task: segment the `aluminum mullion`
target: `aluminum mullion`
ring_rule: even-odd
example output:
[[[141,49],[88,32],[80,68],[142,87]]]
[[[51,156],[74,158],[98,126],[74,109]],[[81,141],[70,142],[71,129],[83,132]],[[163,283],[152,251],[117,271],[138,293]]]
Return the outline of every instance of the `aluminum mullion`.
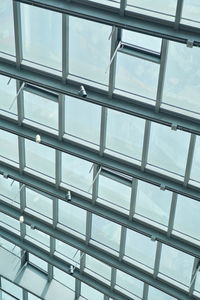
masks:
[[[111,280],[110,285],[112,291],[115,287],[116,283],[116,278],[117,272],[116,268],[112,268],[111,271]]]
[[[118,26],[118,27],[146,34],[153,35],[160,38],[166,38],[178,42],[183,43],[187,43],[188,39],[195,41],[195,46],[199,46],[199,33],[198,29],[194,29],[194,32],[191,32],[188,28],[188,26],[181,26],[177,31],[173,27],[173,22],[167,22],[164,20],[159,20],[159,22],[157,18],[148,18],[148,19],[140,14],[135,14],[131,12],[126,11],[126,13],[123,17],[119,14],[120,10],[115,8],[106,7],[105,5],[101,6],[93,2],[80,0],[78,1],[70,0],[72,1],[58,0],[17,0],[17,1],[33,5],[63,13],[70,15],[105,24]]]
[[[200,258],[200,254],[198,246],[193,244],[188,241],[183,241],[177,237],[172,235],[171,237],[164,232],[161,231],[150,225],[146,225],[134,219],[134,223],[133,221],[128,219],[128,217],[106,206],[96,203],[94,206],[89,199],[87,200],[79,195],[74,195],[73,193],[71,204],[79,207],[90,212],[107,219],[113,222],[128,228],[132,230],[147,236],[150,238],[153,236],[156,237],[156,240],[173,247],[179,250]],[[3,171],[1,166],[0,173],[5,172],[2,173],[10,174],[10,178],[21,182],[37,190],[60,199],[66,201],[66,192],[62,190],[54,188],[51,184],[43,183],[40,179],[36,180],[34,176],[26,174],[21,175],[20,173],[16,172],[16,170],[9,167],[9,169],[4,166]],[[57,198],[53,201],[56,205],[53,210],[53,214],[55,215],[53,219],[53,229],[57,225],[55,218],[58,216],[57,207]],[[1,205],[0,210],[8,215],[10,214],[8,208],[2,200],[0,200]],[[173,216],[174,210],[173,206],[176,199],[174,197],[174,201],[172,201],[172,205],[170,215],[170,220],[173,220]],[[16,213],[16,209],[12,208],[12,211]],[[169,221],[169,225],[173,223],[172,221]],[[3,208],[4,206],[5,212],[4,212]]]
[[[162,101],[163,95],[164,81],[165,79],[166,67],[168,52],[168,48],[169,42],[166,40],[162,40],[161,53],[160,69],[159,72],[158,86],[157,89],[156,102],[155,111],[158,112],[159,112]]]
[[[92,193],[92,202],[94,205],[96,201],[98,196],[99,179],[99,173],[98,173],[100,169],[100,167],[98,165],[94,164],[93,167],[93,178]]]
[[[103,155],[105,150],[106,144],[106,138],[107,122],[107,108],[103,107],[101,109],[101,119],[100,136],[100,148],[99,152],[102,157]]]
[[[189,288],[189,294],[192,295],[195,289],[195,287],[197,275],[195,279],[193,279],[193,275],[194,277],[196,272],[197,272],[197,268],[199,264],[199,259],[197,258],[194,259],[192,274],[191,279],[191,284]]]
[[[184,184],[186,187],[188,183],[189,183],[191,171],[193,159],[195,147],[196,140],[196,136],[192,134],[191,135],[190,139],[190,143],[189,147],[187,160],[185,172],[184,180]]]
[[[76,278],[75,281],[75,299],[73,300],[78,300],[81,295],[81,281],[80,280]]]
[[[124,16],[127,3],[127,0],[121,0],[120,3],[120,15]]]
[[[150,136],[151,126],[151,122],[146,120],[145,125],[144,135],[143,144],[142,154],[141,165],[141,170],[144,171],[146,167],[148,155],[149,146]]]
[[[19,68],[23,58],[22,51],[22,39],[21,22],[21,15],[20,6],[20,2],[14,1],[13,2],[13,11],[14,25],[15,43],[16,62],[18,68]]]
[[[59,94],[58,99],[58,128],[59,136],[59,140],[62,140],[63,137],[65,132],[65,96],[61,94]]]
[[[85,241],[88,246],[89,243],[91,238],[92,222],[92,213],[87,211],[86,222],[86,239]]]
[[[24,100],[23,91],[21,91],[17,97],[17,104],[18,120],[18,124],[21,125],[22,125],[22,124],[24,117]],[[22,85],[22,82],[21,82],[17,80],[16,83],[17,88],[17,92],[19,91]]]
[[[149,285],[145,283],[144,285],[143,294],[142,300],[147,300],[148,299]]]
[[[22,289],[23,296],[22,299],[24,300],[28,300],[28,292],[26,290]]]
[[[123,258],[125,253],[125,249],[126,239],[127,228],[123,227],[121,229],[120,247],[119,252],[119,260],[121,261]]]
[[[170,238],[173,228],[175,215],[177,202],[177,194],[175,193],[173,193],[172,198],[170,210],[169,220],[168,223],[168,227],[167,234]]]
[[[131,222],[135,213],[135,210],[137,198],[137,194],[138,180],[134,178],[133,179],[132,181],[131,194],[130,206],[129,213],[129,219]]]
[[[160,55],[155,54],[148,51],[149,50],[145,51],[145,50],[143,51],[133,46],[130,46],[124,43],[122,48],[121,48],[117,51],[123,54],[128,55],[135,57],[152,62],[153,63],[160,64],[161,58],[160,60]]]
[[[67,83],[66,82],[69,72],[69,16],[65,14],[62,14],[62,77],[63,83]]]
[[[174,112],[169,113],[168,109],[161,108],[159,113],[155,112],[155,108],[154,107],[136,100],[127,98],[121,95],[113,94],[112,101],[105,92],[99,90],[91,86],[87,86],[87,90],[88,96],[84,98],[79,95],[78,94],[79,87],[76,82],[68,81],[68,84],[63,84],[61,78],[56,76],[47,76],[47,74],[35,69],[29,67],[24,65],[19,69],[17,69],[16,64],[10,61],[0,58],[0,74],[23,81],[33,85],[33,84],[43,88],[48,89],[59,94],[61,93],[67,95],[86,101],[112,109],[149,120],[164,125],[171,127],[173,124],[177,124],[177,129],[196,134],[200,135],[200,126],[199,121],[195,119],[188,116],[184,116],[178,113]]]
[[[60,239],[64,242],[78,249],[107,264],[128,274],[153,286],[158,289],[175,297],[176,298],[184,300],[190,300],[187,292],[183,291],[177,287],[171,285],[158,278],[153,278],[153,276],[124,261],[119,261],[119,259],[108,252],[90,244],[88,245],[76,237],[64,231]],[[51,257],[48,252],[35,245],[31,242],[24,240],[22,241],[18,235],[0,226],[0,235],[4,238],[20,247],[21,248],[33,254],[64,271],[68,273],[69,269],[64,266],[66,263],[61,259],[55,256]],[[34,219],[34,224],[37,228],[42,229],[39,227],[40,219],[35,217],[31,217],[25,216],[25,223],[28,225],[32,224],[31,218]],[[53,230],[52,234],[54,234],[55,238],[59,238],[55,234],[57,230]],[[45,227],[46,229],[45,231],[48,235],[47,227],[51,225],[46,224]],[[60,265],[59,261],[63,262]],[[105,294],[110,295],[106,292]],[[73,272],[75,273],[77,269]],[[79,275],[81,273],[78,271]]]
[[[155,278],[157,277],[159,270],[161,255],[162,247],[162,243],[158,242],[157,245],[155,259],[154,267],[153,276]]]
[[[177,5],[176,10],[175,21],[174,28],[177,29],[178,29],[178,28],[180,24],[182,13],[183,6],[184,2],[184,0],[177,0]]]

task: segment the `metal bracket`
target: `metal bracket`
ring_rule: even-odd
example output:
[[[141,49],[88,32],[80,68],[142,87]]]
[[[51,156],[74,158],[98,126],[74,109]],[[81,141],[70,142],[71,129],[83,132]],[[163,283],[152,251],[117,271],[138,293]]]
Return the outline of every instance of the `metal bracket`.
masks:
[[[178,124],[172,123],[171,125],[171,129],[175,131],[178,129]]]
[[[188,48],[193,48],[194,44],[194,41],[192,40],[187,40],[187,44],[186,44]]]
[[[9,175],[10,174],[4,173],[2,174],[5,179],[8,179]]]
[[[165,191],[166,187],[164,184],[161,184],[160,186],[160,190]]]
[[[153,236],[151,236],[151,241],[155,241],[154,242],[156,241],[156,236],[151,235]]]

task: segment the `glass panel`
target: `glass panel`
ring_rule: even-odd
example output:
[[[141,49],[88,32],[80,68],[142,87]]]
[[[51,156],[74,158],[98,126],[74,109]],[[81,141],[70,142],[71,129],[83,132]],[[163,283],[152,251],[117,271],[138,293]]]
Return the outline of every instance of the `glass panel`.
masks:
[[[117,66],[116,81],[115,88],[131,93],[142,96],[150,98],[155,100],[156,98],[157,87],[159,70],[159,65],[154,63],[131,56],[126,54],[118,53],[117,56]]]
[[[117,270],[116,283],[117,286],[114,288],[119,289],[120,286],[122,289],[122,293],[124,288],[125,290],[124,292],[128,291],[137,296],[141,298],[142,298],[143,292],[144,283],[141,281],[119,270]]]
[[[106,139],[106,147],[112,150],[136,159],[141,160],[142,153],[143,139],[145,123],[144,119],[139,118],[119,112],[112,110],[108,110],[107,130]]]
[[[79,253],[78,253],[76,248],[73,247],[58,240],[56,240],[56,255],[61,257],[63,259],[73,264],[74,264],[74,261],[79,263],[80,255],[80,250]]]
[[[34,94],[24,91],[24,112],[25,118],[26,118],[34,122],[36,122],[54,129],[58,129],[58,105],[57,103],[44,98]]]
[[[120,238],[121,230],[121,226],[120,226],[117,224],[107,220],[101,217],[94,215],[92,217],[92,233],[91,235],[92,239],[100,243],[104,244],[104,245],[113,249],[117,251],[119,251]]]
[[[18,136],[2,130],[0,130],[0,146],[1,144],[0,151],[0,156],[1,156],[16,163],[19,163],[18,143]]]
[[[149,219],[167,226],[169,217],[170,207],[172,195],[172,193],[168,191],[163,191],[161,190],[156,186],[146,183],[142,181],[138,181],[137,193],[136,204],[136,213],[141,215]]]
[[[69,203],[59,200],[59,222],[66,226],[67,227],[79,232],[80,233],[84,235],[85,234],[86,224],[86,211],[78,207],[74,206]]]
[[[12,79],[11,80],[10,83],[9,81],[10,79],[9,77],[4,76],[0,75],[0,104],[1,114],[5,114],[6,113],[1,110],[4,110],[8,112],[16,115],[17,113],[17,101],[15,101],[15,102],[10,110],[9,109],[10,106],[12,102],[16,95],[16,80]],[[8,85],[8,81],[9,83]]]
[[[101,110],[101,107],[91,103],[67,96],[65,99],[65,112],[66,116],[65,127],[65,132],[68,134],[90,142],[99,145],[100,135]]]
[[[26,226],[26,239],[31,239],[31,242],[33,242],[33,239],[35,244],[40,246],[41,247],[49,248],[50,242],[50,236],[34,228],[34,227],[32,228],[27,225]]]
[[[102,278],[101,277],[110,281],[111,279],[111,267],[110,267],[107,265],[88,255],[86,255],[86,268],[91,270],[92,276],[96,277],[97,274],[101,276],[100,278],[98,279],[102,280]],[[88,272],[88,270],[84,270],[87,272]],[[107,283],[108,285],[108,282]]]
[[[27,167],[52,177],[53,179],[55,176],[55,150],[46,146],[37,143],[29,140],[25,140],[26,163]]]
[[[98,300],[102,300],[104,299],[104,295],[95,289],[94,289],[91,287],[87,285],[82,282],[81,285],[81,295],[84,297],[86,297],[86,299],[91,300],[93,299]]]
[[[185,253],[170,247],[166,245],[162,245],[161,259],[160,263],[160,267],[159,271],[167,276],[168,276],[186,285],[189,285],[192,273],[192,271],[194,259],[193,257]]]
[[[157,299],[162,300],[176,300],[175,298],[161,291],[150,286],[149,285],[148,300],[153,300]]]
[[[14,30],[13,11],[13,1],[11,0],[1,0],[0,3],[0,51],[4,52],[11,55],[15,55],[15,47]]]
[[[179,231],[185,234],[198,239],[200,240],[200,230],[199,232],[200,224],[200,217],[199,219],[200,213],[200,204],[199,202],[189,198],[179,195],[178,196],[176,210],[174,224],[174,229]]]
[[[30,253],[29,254],[29,262],[35,266],[36,267],[41,269],[46,272],[47,272],[48,268],[48,265],[46,261],[45,263],[45,261]]]
[[[169,46],[167,64],[165,78],[164,91],[163,98],[165,103],[173,107],[167,107],[174,111],[175,109],[173,106],[175,106],[182,109],[182,113],[189,114],[191,111],[196,113],[200,113],[199,95],[200,91],[199,80],[200,82],[200,74],[196,66],[196,62],[200,60],[200,53],[198,47],[189,48],[179,43],[170,42]]]
[[[191,172],[190,178],[194,180],[200,182],[200,137],[198,136],[196,136],[196,140],[194,153]]]
[[[89,21],[82,19],[73,17],[69,17],[69,70],[71,74],[75,75],[104,84],[108,83],[109,72],[105,73],[107,67],[109,63],[110,57],[110,40],[108,40],[111,31],[111,27],[106,25],[94,22]]]
[[[2,277],[1,278],[1,288],[2,288],[16,297],[20,299],[22,299],[22,289],[13,283],[7,280]]]
[[[188,25],[200,27],[200,23],[196,23],[196,22],[200,22],[200,14],[199,16],[200,5],[199,0],[184,0],[183,8],[182,13],[182,18],[181,23],[187,24]]]
[[[18,234],[19,234],[20,229],[20,225],[19,221],[1,212],[0,213],[0,220],[1,226],[3,226],[8,229]]]
[[[122,208],[128,210],[129,210],[130,204],[131,191],[131,187],[125,185],[116,181],[101,175],[100,174],[99,179],[98,195],[100,199],[97,200],[100,201],[104,204],[109,206],[113,206],[117,209],[121,210]],[[102,201],[102,199],[104,200],[106,201]]]
[[[125,251],[125,255],[130,257],[130,258],[139,262],[151,268],[153,268],[154,264],[156,248],[157,242],[151,241],[151,239],[138,233],[131,230],[127,229],[126,244]]]
[[[151,131],[150,136],[150,140],[148,158],[148,163],[152,164],[160,168],[162,168],[168,171],[176,173],[180,175],[184,175],[186,164],[188,152],[190,136],[189,134],[182,131],[175,131],[168,127],[160,125],[161,124],[152,123]]]
[[[177,0],[169,0],[164,2],[161,0],[127,0],[127,5],[130,5],[134,7],[130,7],[128,8],[134,11],[142,14],[146,14],[155,17],[162,18],[170,20],[172,20],[174,19],[168,15],[170,15],[174,16],[176,11],[176,8]]]
[[[93,164],[89,162],[74,156],[64,153],[62,153],[62,180],[63,182],[73,186],[89,193],[89,189],[91,186],[93,178],[92,172],[89,172]]]
[[[123,34],[122,39],[125,43],[131,44],[137,47],[142,47],[140,48],[148,49],[152,51],[159,52],[160,54],[161,46],[161,39],[153,36],[148,35],[135,32],[126,30],[123,30]]]
[[[21,4],[22,35],[23,58],[32,62],[36,63],[59,70],[61,70],[62,50],[61,52],[62,30],[62,15],[53,11],[44,9],[24,4]]]
[[[8,178],[6,179],[1,176],[0,177],[0,191],[1,199],[5,200],[9,199],[10,199],[9,203],[11,203],[15,202],[19,203],[20,201],[19,183],[15,181],[16,182],[12,182],[14,181]],[[5,196],[5,199],[4,198]]]
[[[73,291],[75,288],[75,278],[74,278],[63,271],[55,267],[54,268],[54,276],[55,280],[59,281],[60,282],[66,286],[70,287]]]
[[[42,215],[49,217],[47,218],[52,218],[52,214],[53,208],[52,206],[53,204],[51,199],[37,192],[30,189],[26,188],[26,206],[31,209],[37,212]]]

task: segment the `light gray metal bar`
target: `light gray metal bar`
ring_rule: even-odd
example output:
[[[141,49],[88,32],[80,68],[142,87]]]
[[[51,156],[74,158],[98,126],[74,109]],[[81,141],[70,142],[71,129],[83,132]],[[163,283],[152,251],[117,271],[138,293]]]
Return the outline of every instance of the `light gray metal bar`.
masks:
[[[200,125],[199,120],[170,111],[170,115],[168,110],[161,108],[159,113],[155,112],[154,106],[149,105],[133,99],[130,102],[130,99],[120,95],[113,94],[112,101],[107,94],[102,91],[93,87],[87,86],[87,92],[88,96],[84,98],[78,95],[79,85],[77,82],[69,81],[68,79],[68,84],[63,84],[61,78],[56,76],[48,76],[40,71],[23,65],[23,68],[21,65],[20,71],[17,67],[16,64],[10,61],[0,58],[0,74],[13,78],[21,80],[34,85],[48,89],[57,93],[65,94],[86,101],[129,114],[136,116],[165,125],[170,127],[174,124],[177,124],[177,129],[182,130],[196,134],[200,134]]]
[[[192,273],[190,285],[189,289],[189,293],[192,297],[193,292],[194,292],[196,281],[197,276],[197,272],[198,272],[200,271],[198,269],[199,265],[200,262],[198,258],[195,258],[194,261]]]
[[[185,0],[178,0],[177,3],[176,11],[175,20],[174,28],[176,29],[179,28],[180,23],[181,19],[182,12],[184,1]]]
[[[18,68],[19,68],[22,61],[23,56],[22,51],[22,39],[21,22],[21,16],[20,7],[20,3],[16,1],[13,1],[13,13],[14,23],[15,41],[15,46],[16,60],[16,64]]]
[[[59,136],[59,140],[62,140],[63,137],[65,132],[65,104],[66,106],[65,101],[65,96],[61,94],[59,94],[58,99],[58,119],[59,125],[58,123]]]
[[[135,57],[152,62],[158,64],[160,64],[161,58],[160,60],[160,55],[153,53],[152,53],[148,51],[137,48],[133,46],[128,45],[124,43],[123,42],[123,47],[122,47],[117,51],[123,54],[129,55]]]
[[[87,211],[86,222],[86,244],[88,245],[90,241],[91,237],[92,221],[92,213]]]
[[[145,124],[144,137],[143,142],[142,157],[141,166],[141,170],[144,171],[147,163],[148,153],[149,146],[150,134],[151,126],[151,122],[146,120]]]
[[[124,16],[125,10],[127,4],[127,0],[121,0],[120,3],[120,15],[123,16]]]
[[[94,180],[92,187],[92,203],[96,204],[95,203],[98,196],[98,192],[99,180],[99,175],[98,173],[100,169],[100,167],[95,164],[93,166],[93,182]]]
[[[127,216],[115,211],[108,207],[97,203],[95,205],[91,203],[91,200],[87,200],[79,195],[72,193],[72,199],[71,204],[79,207],[83,209],[107,219],[137,232],[147,236],[150,238],[153,236],[157,239],[156,240],[173,247],[179,250],[200,258],[199,247],[188,241],[184,241],[178,237],[173,235],[169,236],[164,232],[157,230],[153,226],[144,224],[134,219],[134,222],[128,219]],[[66,191],[61,189],[57,189],[50,184],[42,181],[27,173],[21,174],[12,167],[6,167],[2,165],[0,169],[0,174],[4,173],[9,175],[9,177],[13,179],[21,182],[25,184],[30,187],[34,188],[39,191],[43,192],[56,198],[66,201]],[[14,208],[10,211],[3,201],[0,201],[1,204],[0,209],[3,213],[3,206],[5,210],[5,213],[12,216],[12,211],[15,210]],[[173,218],[172,214],[175,209],[171,208],[170,217],[172,221]],[[57,204],[53,210],[53,214],[57,214],[56,210],[57,208]],[[57,203],[57,199],[53,201],[53,203]],[[174,222],[170,221],[169,224]],[[54,220],[56,218],[54,215]],[[55,225],[52,226],[55,227]]]
[[[146,34],[153,35],[157,37],[163,38],[182,43],[186,43],[188,39],[195,41],[195,45],[199,45],[200,41],[199,36],[199,31],[194,29],[193,32],[189,31],[188,26],[180,26],[178,30],[173,29],[173,22],[154,22],[157,20],[155,18],[143,19],[141,15],[130,12],[126,12],[126,15],[122,18],[119,13],[119,9],[106,9],[106,6],[102,6],[95,2],[85,1],[77,1],[71,0],[70,2],[62,0],[17,0],[17,1],[40,7],[52,10],[70,15],[87,19],[93,21],[103,23],[109,25],[113,25],[122,28]]]
[[[69,73],[69,16],[65,14],[62,14],[62,77],[63,83],[66,83],[67,77]]]
[[[24,102],[23,91],[20,91],[22,92],[18,94],[17,99],[17,103],[18,119],[18,124],[21,125],[23,121],[24,117]],[[16,82],[17,92],[18,93],[23,83],[17,80]]]
[[[116,282],[117,269],[116,268],[112,268],[111,271],[111,290],[113,290],[115,288]]]
[[[109,169],[114,170],[127,175],[144,181],[155,185],[160,186],[164,183],[166,189],[192,198],[200,202],[200,194],[198,189],[190,185],[187,186],[187,188],[183,186],[182,182],[177,181],[163,174],[145,169],[145,171],[141,171],[137,166],[131,163],[121,161],[114,157],[104,154],[102,157],[98,152],[71,141],[70,140],[60,141],[54,136],[52,136],[44,132],[42,135],[42,139],[41,144],[42,144],[55,149],[75,156],[97,164]],[[17,126],[13,120],[2,116],[0,120],[0,129],[2,129],[15,134],[26,138],[35,141],[35,137],[38,132],[28,126],[24,125],[21,127]]]
[[[119,260],[121,261],[123,259],[125,252],[125,248],[126,238],[127,228],[123,227],[121,229],[120,247],[119,254]]]
[[[157,89],[156,102],[156,106],[155,108],[156,112],[159,112],[162,101],[163,95],[164,82],[166,69],[167,57],[168,53],[168,49],[169,41],[165,40],[162,40],[161,51],[161,58],[160,65],[159,76]]]
[[[137,192],[138,180],[134,178],[133,178],[132,182],[131,195],[130,207],[129,214],[129,220],[133,221],[132,220],[135,213],[135,209],[137,196]]]
[[[145,284],[144,285],[143,294],[143,298],[141,299],[146,300],[148,299],[148,297],[149,285]]]
[[[175,193],[173,193],[172,198],[170,210],[169,220],[168,223],[168,229],[167,234],[170,238],[173,228],[175,215],[177,202],[177,194]]]
[[[153,277],[156,278],[158,274],[159,270],[161,256],[162,244],[163,243],[158,242],[157,245],[155,259],[154,268]]]
[[[101,156],[103,155],[105,150],[106,144],[106,136],[107,120],[107,109],[106,107],[102,107],[101,110],[101,120],[100,137],[100,151],[99,151]]]
[[[195,147],[196,140],[196,136],[192,134],[191,133],[190,142],[188,154],[186,166],[184,180],[184,184],[186,187],[188,183],[190,178],[191,171],[193,159]]]

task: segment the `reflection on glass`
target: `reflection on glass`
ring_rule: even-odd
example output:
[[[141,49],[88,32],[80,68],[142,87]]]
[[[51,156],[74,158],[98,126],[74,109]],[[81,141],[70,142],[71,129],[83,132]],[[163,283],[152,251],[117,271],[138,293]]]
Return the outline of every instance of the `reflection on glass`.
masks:
[[[0,75],[0,109],[3,110],[8,111],[11,113],[17,114],[17,101],[15,101],[15,102],[11,109],[9,111],[9,108],[12,102],[16,95],[16,81],[15,79],[11,79],[10,83],[9,80],[10,80],[10,78],[2,75]],[[1,113],[3,114],[2,110]],[[9,84],[7,83],[9,82]]]
[[[99,83],[106,84],[108,83],[109,72],[105,73],[107,67],[109,63],[110,57],[110,41],[108,38],[111,32],[111,27],[106,25],[94,22],[89,21],[82,19],[73,17],[69,17],[69,58],[69,72],[74,75],[82,77],[86,79],[95,81]]]
[[[52,211],[53,207],[52,204],[53,204],[51,199],[31,189],[26,188],[26,206],[31,209],[43,215],[49,217],[47,218],[52,218]]]
[[[153,300],[157,299],[162,300],[175,300],[177,299],[161,291],[150,286],[149,287],[148,296],[148,300]]]
[[[0,3],[0,51],[4,52],[11,55],[15,55],[15,49],[14,30],[13,11],[13,1],[11,0],[1,0]]]
[[[188,133],[181,131],[175,131],[168,127],[160,125],[161,124],[152,123],[150,137],[149,149],[148,158],[148,163],[164,169],[168,171],[176,173],[180,175],[184,175],[186,164],[188,152],[190,136]]]
[[[0,146],[1,144],[0,151],[0,156],[1,156],[9,160],[19,163],[18,144],[18,136],[2,130],[0,130]]]
[[[136,208],[136,213],[139,214],[156,222],[158,222],[164,225],[168,224],[169,215],[172,193],[168,191],[163,191],[161,190],[156,186],[146,183],[142,181],[140,181],[139,180],[137,189]]]
[[[61,52],[62,30],[62,18],[61,14],[51,11],[25,4],[21,4],[22,35],[23,57],[26,60],[59,70],[61,70],[62,50]]]
[[[182,18],[181,23],[183,23],[191,26],[200,27],[200,23],[196,23],[199,22],[200,22],[200,17],[199,12],[200,8],[200,4],[199,0],[184,0],[182,14]]]
[[[195,149],[193,159],[191,173],[190,178],[191,176],[191,179],[195,180],[199,182],[200,182],[200,138],[198,135],[196,138]]]
[[[133,294],[141,298],[142,298],[143,292],[144,283],[141,281],[119,270],[117,270],[116,283],[116,289],[122,288],[121,289],[121,290],[123,293],[127,291],[128,291]]]
[[[106,148],[110,149],[124,155],[137,159],[141,160],[142,153],[143,139],[145,123],[144,119],[139,118],[113,110],[108,110],[107,130],[106,139]]]
[[[67,96],[65,99],[65,114],[66,118],[65,125],[65,132],[70,135],[80,138],[95,144],[99,145],[100,139],[100,130],[101,112],[101,107],[91,103]]]
[[[117,56],[117,64],[116,81],[115,88],[120,89],[127,92],[135,94],[152,99],[156,99],[157,86],[159,70],[159,65],[146,60],[144,60],[129,55],[118,53]]]

